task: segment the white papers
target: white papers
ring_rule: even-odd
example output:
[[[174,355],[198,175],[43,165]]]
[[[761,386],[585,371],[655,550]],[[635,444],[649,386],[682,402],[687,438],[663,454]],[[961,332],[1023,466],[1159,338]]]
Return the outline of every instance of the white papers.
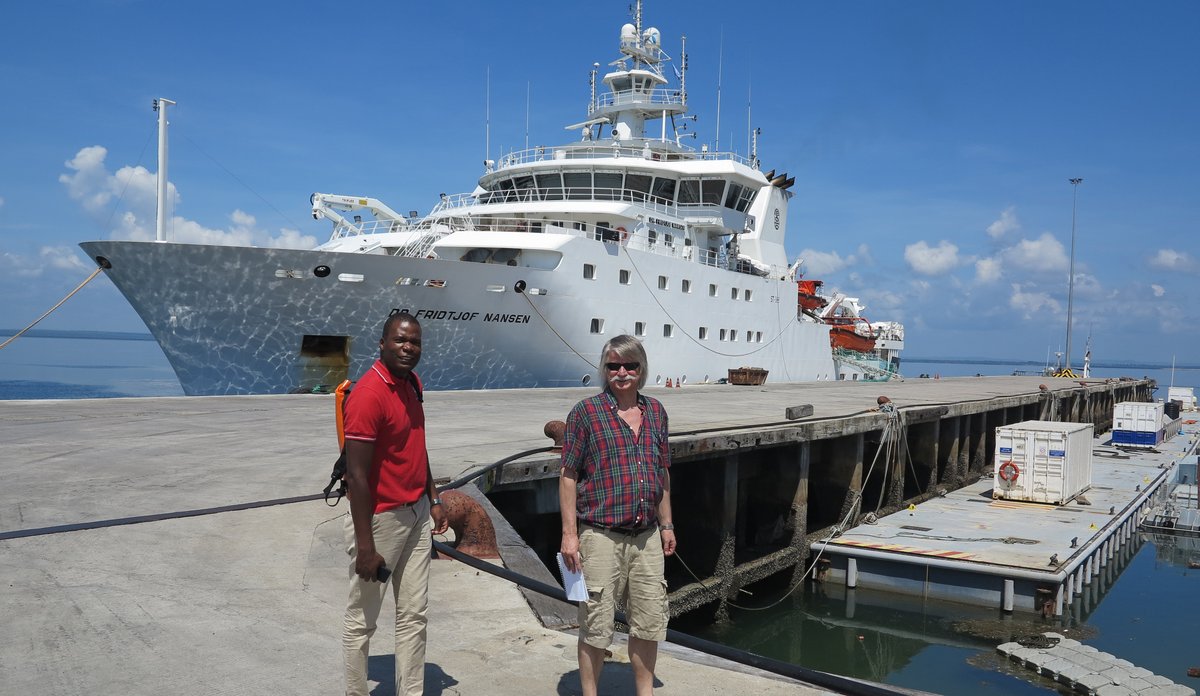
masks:
[[[573,601],[585,601],[589,598],[581,566],[577,572],[570,571],[566,566],[561,552],[556,554],[557,562],[566,592],[568,600]]]

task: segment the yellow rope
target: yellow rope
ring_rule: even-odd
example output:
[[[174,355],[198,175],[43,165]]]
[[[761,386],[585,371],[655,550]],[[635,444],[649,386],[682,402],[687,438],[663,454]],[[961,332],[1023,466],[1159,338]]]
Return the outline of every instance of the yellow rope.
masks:
[[[61,300],[25,328],[18,332],[2,343],[0,343],[0,349],[2,349],[10,343],[31,329],[50,314],[63,304],[88,283],[96,277],[104,269],[97,267],[90,276]]]

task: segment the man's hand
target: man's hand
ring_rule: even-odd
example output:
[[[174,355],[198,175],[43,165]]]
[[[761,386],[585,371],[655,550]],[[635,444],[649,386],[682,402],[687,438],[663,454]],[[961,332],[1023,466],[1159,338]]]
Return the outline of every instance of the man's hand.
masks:
[[[385,559],[378,553],[373,550],[369,553],[364,553],[360,552],[356,557],[355,572],[359,577],[368,582],[376,582],[379,568],[385,564]]]
[[[448,528],[448,516],[443,505],[439,504],[431,506],[430,514],[433,521],[433,534],[439,535],[445,533]]]
[[[674,554],[677,546],[676,538],[674,530],[661,530],[661,539],[664,556],[670,556]]]
[[[578,572],[580,567],[579,546],[579,538],[577,534],[563,533],[560,550],[562,554],[565,566],[572,572]]]

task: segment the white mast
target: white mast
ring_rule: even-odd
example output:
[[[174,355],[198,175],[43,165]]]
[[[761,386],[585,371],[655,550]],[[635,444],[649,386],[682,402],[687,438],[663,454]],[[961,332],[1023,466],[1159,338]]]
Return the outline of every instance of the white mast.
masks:
[[[154,99],[154,110],[158,112],[158,182],[156,228],[156,242],[166,242],[166,214],[168,182],[167,164],[168,158],[167,118],[166,111],[168,106],[174,106],[176,102],[163,98]]]

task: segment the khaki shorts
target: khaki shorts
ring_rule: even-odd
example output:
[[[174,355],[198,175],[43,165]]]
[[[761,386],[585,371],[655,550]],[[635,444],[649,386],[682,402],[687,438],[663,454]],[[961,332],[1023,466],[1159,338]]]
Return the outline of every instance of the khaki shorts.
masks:
[[[580,641],[602,650],[612,644],[614,629],[614,615],[617,605],[623,605],[630,627],[629,636],[649,641],[665,641],[668,618],[667,590],[664,575],[664,559],[659,529],[655,527],[637,535],[633,535],[580,525],[580,552],[589,599],[579,603]]]

